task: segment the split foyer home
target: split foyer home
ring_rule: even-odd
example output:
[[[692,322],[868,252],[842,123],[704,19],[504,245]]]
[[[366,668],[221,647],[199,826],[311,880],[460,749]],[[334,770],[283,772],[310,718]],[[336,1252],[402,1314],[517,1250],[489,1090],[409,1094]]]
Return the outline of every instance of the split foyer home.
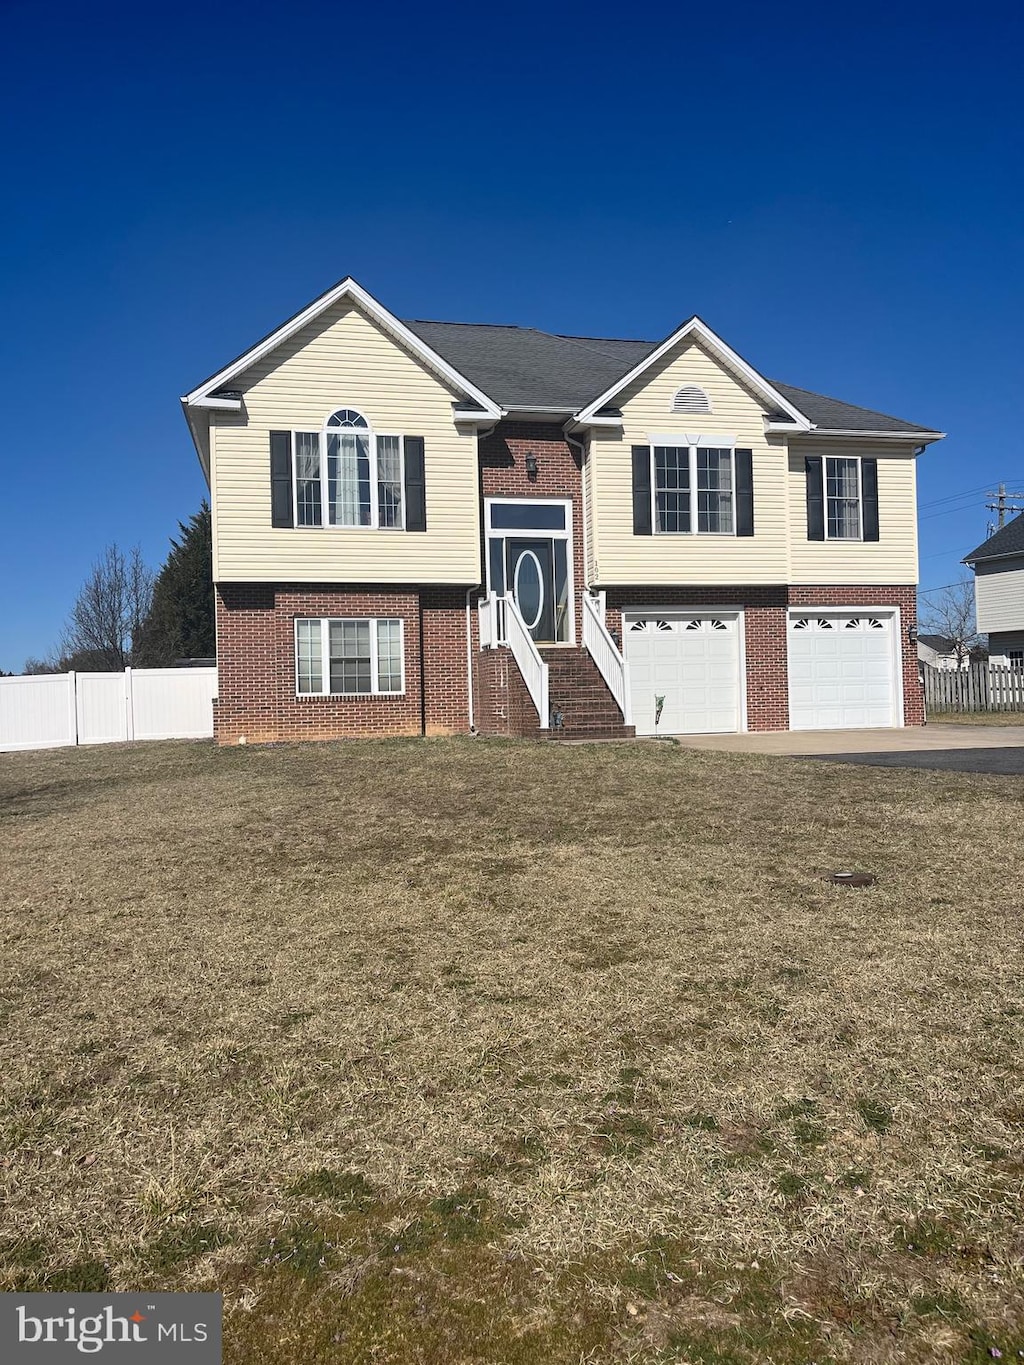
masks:
[[[974,570],[977,631],[988,634],[988,648],[990,663],[1003,666],[1024,667],[1024,513],[1003,526],[963,560]]]
[[[214,733],[224,743],[377,735],[442,734],[614,736],[798,728],[902,726],[923,721],[916,648],[916,458],[941,432],[767,379],[695,316],[658,342],[558,335],[522,327],[400,320],[348,277],[185,396],[182,405],[212,494],[219,681]]]

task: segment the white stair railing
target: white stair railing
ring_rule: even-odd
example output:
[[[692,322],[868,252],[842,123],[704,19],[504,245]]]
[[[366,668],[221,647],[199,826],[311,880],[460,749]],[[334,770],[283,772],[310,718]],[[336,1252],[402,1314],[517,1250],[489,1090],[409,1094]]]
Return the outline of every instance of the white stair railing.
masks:
[[[597,601],[589,592],[583,592],[583,644],[596,665],[624,718],[626,713],[625,688],[625,667],[623,658],[606,628]]]
[[[538,712],[540,729],[547,729],[549,724],[548,667],[538,651],[512,596],[508,595],[501,600],[504,610],[504,636]]]
[[[494,648],[507,643],[505,637],[505,600],[492,592],[478,601],[480,649]]]

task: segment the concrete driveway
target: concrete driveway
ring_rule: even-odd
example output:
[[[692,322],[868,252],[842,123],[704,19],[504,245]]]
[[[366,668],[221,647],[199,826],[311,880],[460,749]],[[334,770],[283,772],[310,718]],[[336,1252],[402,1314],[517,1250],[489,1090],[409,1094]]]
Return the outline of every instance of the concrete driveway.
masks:
[[[932,724],[926,726],[875,730],[778,732],[748,734],[675,736],[681,746],[735,752],[773,754],[876,766],[920,768],[1016,775],[1024,775],[1024,725],[1003,726]]]

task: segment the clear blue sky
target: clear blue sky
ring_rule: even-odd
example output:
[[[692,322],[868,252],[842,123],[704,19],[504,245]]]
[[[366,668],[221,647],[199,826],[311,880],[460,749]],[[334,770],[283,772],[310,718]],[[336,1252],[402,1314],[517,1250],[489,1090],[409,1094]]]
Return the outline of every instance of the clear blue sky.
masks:
[[[1019,76],[1024,37],[1020,6],[747,6],[442,5],[309,3],[43,4],[0,0],[0,300],[2,332],[4,536],[0,537],[0,668],[48,651],[90,565],[106,543],[139,544],[155,567],[164,559],[169,534],[197,508],[205,489],[177,397],[341,276],[350,273],[401,316],[526,324],[566,332],[657,338],[695,311],[766,375],[949,431],[920,461],[922,584],[931,588],[960,577],[959,557],[985,536],[984,491],[1001,479],[1022,488],[1022,104]]]

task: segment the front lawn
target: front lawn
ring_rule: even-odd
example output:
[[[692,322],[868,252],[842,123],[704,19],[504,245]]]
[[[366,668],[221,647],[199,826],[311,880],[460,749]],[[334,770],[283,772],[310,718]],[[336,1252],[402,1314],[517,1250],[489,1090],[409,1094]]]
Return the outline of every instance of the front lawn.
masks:
[[[230,1365],[659,1362],[987,1361],[1024,1352],[1022,994],[1021,779],[875,769],[679,749],[667,743],[604,746],[401,741],[222,750],[190,742],[0,755],[0,1018],[0,1289],[222,1288]],[[856,890],[829,885],[825,874],[847,867],[875,872],[878,885]]]
[[[1024,711],[1009,712],[996,712],[992,711],[978,712],[937,712],[929,712],[928,720],[930,724],[940,725],[1005,726],[1024,726]]]

